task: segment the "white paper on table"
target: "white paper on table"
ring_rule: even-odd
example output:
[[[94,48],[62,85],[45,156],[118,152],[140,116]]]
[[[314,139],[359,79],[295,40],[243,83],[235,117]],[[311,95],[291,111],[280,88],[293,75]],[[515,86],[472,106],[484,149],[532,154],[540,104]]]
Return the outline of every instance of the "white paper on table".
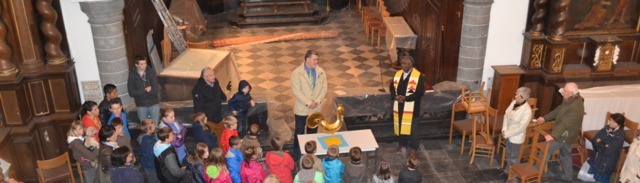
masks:
[[[7,178],[9,177],[8,173],[9,167],[10,169],[11,164],[3,159],[0,159],[0,167],[1,167],[3,171],[0,173],[4,174],[4,177]]]

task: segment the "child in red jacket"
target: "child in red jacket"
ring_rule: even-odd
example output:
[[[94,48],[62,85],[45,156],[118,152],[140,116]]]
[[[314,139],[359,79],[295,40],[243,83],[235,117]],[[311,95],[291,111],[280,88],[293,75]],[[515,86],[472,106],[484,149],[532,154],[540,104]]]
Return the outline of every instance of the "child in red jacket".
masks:
[[[292,171],[294,168],[295,164],[289,153],[283,151],[284,140],[277,136],[274,136],[271,141],[271,147],[274,149],[266,154],[266,164],[271,174],[275,174],[281,181],[283,183],[291,183],[293,180]]]
[[[225,154],[226,153],[227,153],[230,147],[229,144],[229,139],[233,136],[238,136],[237,126],[237,122],[238,123],[236,118],[232,116],[228,116],[223,119],[223,121],[225,128],[221,136],[220,143],[221,147]]]

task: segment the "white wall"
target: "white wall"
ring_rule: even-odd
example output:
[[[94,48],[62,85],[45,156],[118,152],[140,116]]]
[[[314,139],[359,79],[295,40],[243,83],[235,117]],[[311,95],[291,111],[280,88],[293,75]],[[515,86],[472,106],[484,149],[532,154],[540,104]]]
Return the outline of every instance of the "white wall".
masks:
[[[487,81],[493,77],[494,71],[491,67],[493,65],[519,65],[521,58],[523,39],[523,32],[525,31],[528,6],[529,0],[494,0],[491,10],[490,21],[483,75],[483,81],[487,82],[488,86],[491,87],[491,81]]]
[[[68,41],[70,52],[70,57],[74,60],[76,73],[78,80],[78,84],[80,92],[81,101],[90,100],[95,100],[96,95],[101,98],[95,102],[99,102],[102,98],[101,89],[101,85],[94,46],[91,28],[86,14],[82,12],[78,0],[62,0],[60,3],[66,31],[66,36]],[[96,86],[82,85],[82,81],[97,81],[97,92],[96,90]],[[86,95],[88,99],[84,99]]]

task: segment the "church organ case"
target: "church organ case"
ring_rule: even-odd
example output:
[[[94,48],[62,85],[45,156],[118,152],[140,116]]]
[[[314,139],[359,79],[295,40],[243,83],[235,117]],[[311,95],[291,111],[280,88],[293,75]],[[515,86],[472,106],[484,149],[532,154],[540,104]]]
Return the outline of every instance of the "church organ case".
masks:
[[[77,113],[80,107],[80,100],[73,61],[68,56],[68,49],[63,36],[64,30],[60,13],[59,0],[1,0],[0,5],[0,153],[0,158],[12,164],[9,173],[10,177],[27,182],[37,182],[36,165],[36,160],[52,159],[67,151],[66,132],[71,121],[78,118]]]
[[[545,0],[533,0],[531,4],[528,26],[525,33],[520,67],[525,70],[521,83],[532,89],[532,97],[538,98],[538,105],[540,114],[546,114],[562,101],[557,91],[565,82],[577,82],[589,85],[590,82],[611,85],[627,81],[636,81],[640,79],[640,65],[638,57],[640,49],[640,27],[638,27],[638,17],[640,10],[640,2],[636,1],[616,0],[595,0],[581,1],[559,0],[555,1]]]

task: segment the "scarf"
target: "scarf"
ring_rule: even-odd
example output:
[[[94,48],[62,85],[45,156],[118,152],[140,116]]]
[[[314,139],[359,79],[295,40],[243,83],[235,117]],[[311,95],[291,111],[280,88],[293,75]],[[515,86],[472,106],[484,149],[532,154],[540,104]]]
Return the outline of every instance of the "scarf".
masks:
[[[72,141],[77,139],[82,141],[83,143],[85,139],[83,139],[85,138],[81,136],[77,137],[72,136],[68,136],[67,138],[67,142],[70,144]]]
[[[395,135],[411,135],[411,126],[413,119],[414,101],[405,101],[403,111],[399,111],[398,106],[399,105],[398,101],[394,100],[393,109],[394,131]],[[409,80],[407,84],[406,92],[405,96],[409,96],[416,92],[417,87],[419,80],[420,73],[417,69],[413,68],[408,78]],[[393,86],[397,95],[398,91],[398,86],[401,79],[408,79],[406,78],[402,78],[404,71],[401,70],[396,73],[393,79]],[[402,119],[399,118],[401,112],[402,114]]]

